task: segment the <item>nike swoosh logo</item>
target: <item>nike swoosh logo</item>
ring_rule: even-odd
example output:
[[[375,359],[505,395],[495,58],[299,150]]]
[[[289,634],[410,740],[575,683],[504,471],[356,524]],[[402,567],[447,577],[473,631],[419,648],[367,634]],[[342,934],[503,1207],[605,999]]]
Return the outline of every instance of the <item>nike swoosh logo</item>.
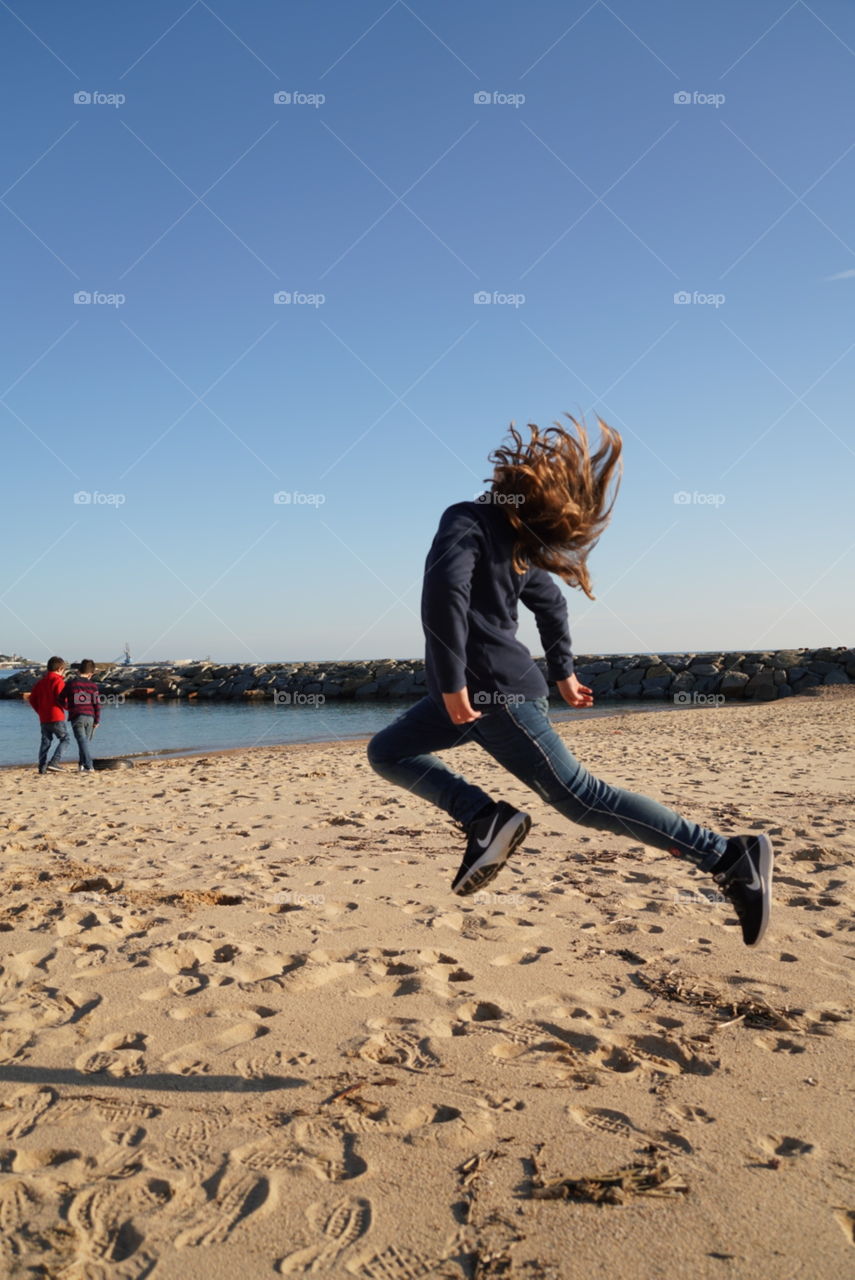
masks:
[[[759,891],[762,890],[762,883],[758,875],[757,870],[752,862],[752,881],[746,885],[751,890]]]
[[[494,837],[496,825],[498,819],[498,815],[494,815],[494,818],[487,836],[484,840],[476,839],[475,843],[483,850],[485,850],[491,842]]]

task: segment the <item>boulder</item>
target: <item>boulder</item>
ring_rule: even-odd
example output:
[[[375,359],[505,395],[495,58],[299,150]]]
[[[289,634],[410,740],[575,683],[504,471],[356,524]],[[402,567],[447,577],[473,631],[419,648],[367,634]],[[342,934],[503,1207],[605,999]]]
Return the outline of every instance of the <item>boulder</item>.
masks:
[[[691,663],[689,670],[696,676],[713,676],[719,674],[719,668],[713,662],[696,662]]]
[[[741,671],[727,670],[721,678],[718,690],[726,699],[743,698],[745,687],[749,681],[749,677]]]
[[[826,685],[836,685],[849,684],[851,681],[844,671],[838,668],[827,673],[823,682]]]
[[[789,668],[798,664],[804,651],[790,650],[782,650],[774,654],[772,660],[772,666],[776,669],[780,669]]]
[[[375,681],[361,682],[355,690],[355,696],[358,698],[365,698],[373,696],[377,694],[379,689],[379,684]]]
[[[774,684],[773,674],[771,670],[761,670],[750,677],[744,689],[744,698],[759,701],[774,700],[777,696],[777,689]]]

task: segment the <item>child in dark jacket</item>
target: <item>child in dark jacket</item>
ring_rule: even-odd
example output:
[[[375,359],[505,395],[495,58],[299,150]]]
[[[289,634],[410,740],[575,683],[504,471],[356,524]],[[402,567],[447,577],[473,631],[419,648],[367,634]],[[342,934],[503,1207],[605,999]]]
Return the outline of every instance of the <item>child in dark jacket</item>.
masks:
[[[48,661],[46,674],[36,683],[30,694],[29,703],[39,717],[41,728],[41,735],[38,764],[39,774],[62,771],[59,767],[68,736],[62,699],[65,683],[63,674],[67,663],[60,657],[54,655]],[[49,758],[50,746],[56,738],[56,747],[53,756]]]
[[[468,845],[451,889],[465,896],[488,885],[529,832],[531,818],[454,773],[433,753],[473,741],[571,821],[624,836],[686,858],[713,877],[739,917],[744,943],[756,946],[768,925],[771,898],[773,847],[767,834],[725,836],[690,821],[648,797],[618,788],[589,774],[548,722],[548,685],[525,646],[516,638],[518,602],[533,610],[544,650],[548,675],[571,708],[593,705],[592,691],[575,676],[565,600],[551,573],[593,598],[586,558],[609,521],[619,480],[622,443],[618,433],[600,421],[602,437],[598,452],[592,454],[585,429],[531,428],[528,442],[512,427],[510,444],[490,455],[495,467],[491,491],[477,501],[456,503],[444,512],[426,562],[422,601],[428,694],[370,741],[367,758],[380,775],[445,810],[465,831]]]
[[[72,730],[78,745],[79,762],[78,767],[80,772],[93,773],[94,769],[90,748],[90,742],[100,721],[100,709],[101,697],[99,687],[91,678],[95,670],[95,663],[90,659],[83,659],[79,665],[79,674],[70,678],[65,685],[62,701],[68,712]]]

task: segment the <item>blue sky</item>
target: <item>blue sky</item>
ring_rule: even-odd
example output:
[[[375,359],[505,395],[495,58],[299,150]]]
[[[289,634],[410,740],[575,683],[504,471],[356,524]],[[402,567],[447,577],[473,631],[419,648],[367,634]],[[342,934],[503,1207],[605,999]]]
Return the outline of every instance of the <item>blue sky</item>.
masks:
[[[852,644],[855,243],[855,11],[847,2],[593,3],[560,0],[379,3],[216,0],[127,6],[10,3],[0,9],[8,66],[0,85],[3,113],[17,124],[5,141],[0,212],[7,337],[0,352],[5,479],[0,651],[111,659],[128,640],[137,659],[210,655],[225,660],[414,656],[423,650],[418,615],[421,568],[441,510],[476,494],[509,421],[547,423],[565,412],[603,417],[624,434],[625,476],[612,524],[590,558],[597,600],[567,591],[577,653]]]

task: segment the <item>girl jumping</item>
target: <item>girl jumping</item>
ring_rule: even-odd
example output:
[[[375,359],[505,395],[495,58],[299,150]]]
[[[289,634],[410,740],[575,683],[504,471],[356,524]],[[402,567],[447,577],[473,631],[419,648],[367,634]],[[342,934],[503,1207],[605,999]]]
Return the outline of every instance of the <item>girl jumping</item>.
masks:
[[[571,418],[576,434],[556,425],[543,431],[532,425],[528,442],[511,426],[511,443],[489,455],[494,468],[491,490],[475,501],[456,503],[444,512],[426,561],[422,600],[428,694],[370,740],[367,757],[377,773],[446,811],[464,830],[468,843],[451,889],[462,896],[481,889],[492,880],[532,827],[529,815],[492,796],[449,769],[434,753],[473,741],[567,818],[580,825],[619,834],[686,858],[712,876],[737,913],[746,945],[756,946],[766,930],[770,912],[773,853],[768,834],[724,836],[688,820],[646,796],[615,787],[591,775],[566,747],[548,719],[548,685],[525,646],[516,637],[519,601],[534,612],[550,678],[571,708],[593,705],[592,691],[575,676],[565,599],[550,573],[594,599],[586,558],[609,522],[621,476],[621,435],[600,420],[601,442],[593,454],[584,428]]]

